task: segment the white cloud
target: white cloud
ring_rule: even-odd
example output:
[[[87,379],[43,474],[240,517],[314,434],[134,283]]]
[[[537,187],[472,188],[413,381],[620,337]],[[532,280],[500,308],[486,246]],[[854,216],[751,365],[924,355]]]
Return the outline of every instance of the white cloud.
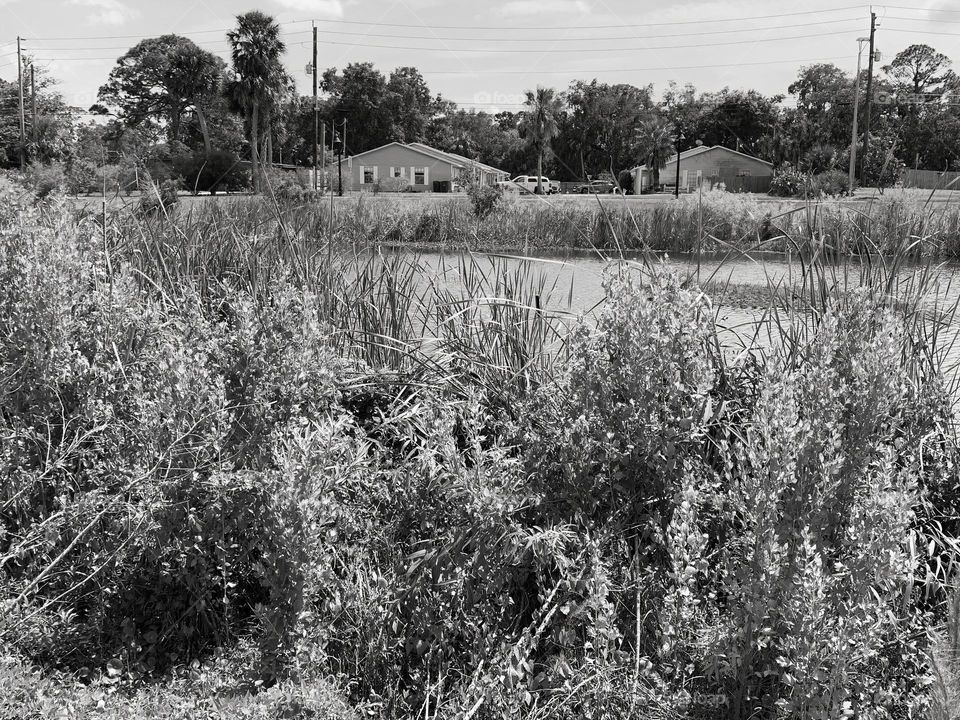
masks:
[[[87,25],[98,25],[117,26],[122,25],[136,14],[135,10],[127,6],[119,0],[70,0],[71,4],[82,7],[92,9],[87,18]]]
[[[591,6],[583,0],[510,0],[498,9],[498,13],[504,17],[513,17],[530,16],[557,13],[562,14],[588,14],[591,10]]]
[[[313,13],[324,16],[333,17],[342,17],[344,13],[342,3],[338,0],[275,0],[278,4],[286,8],[294,10]]]

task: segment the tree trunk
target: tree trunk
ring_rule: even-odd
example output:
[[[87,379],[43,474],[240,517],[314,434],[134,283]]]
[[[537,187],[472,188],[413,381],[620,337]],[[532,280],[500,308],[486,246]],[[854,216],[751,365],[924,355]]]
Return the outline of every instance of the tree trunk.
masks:
[[[259,108],[258,104],[255,100],[252,104],[251,114],[250,145],[251,151],[252,179],[253,189],[254,193],[259,193],[261,184],[261,170],[259,154]]]
[[[537,194],[541,195],[543,194],[542,181],[542,167],[543,151],[541,150],[538,154],[537,165],[537,169],[538,173],[537,178]]]
[[[181,120],[181,116],[180,112],[175,111],[171,117],[170,138],[171,142],[175,142],[179,139]]]
[[[203,139],[204,149],[205,154],[208,158],[212,151],[209,130],[205,116],[202,110],[199,106],[195,106],[195,111]]]
[[[265,149],[266,165],[272,168],[274,163],[272,141],[272,115],[271,111],[268,107],[264,113],[264,123],[265,141],[264,139]]]

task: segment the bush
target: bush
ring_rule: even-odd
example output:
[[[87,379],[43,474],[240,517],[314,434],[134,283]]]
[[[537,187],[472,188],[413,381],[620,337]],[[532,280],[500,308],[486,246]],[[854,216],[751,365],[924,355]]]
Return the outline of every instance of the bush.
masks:
[[[214,151],[207,155],[200,153],[190,155],[181,155],[174,157],[172,161],[178,176],[182,179],[183,187],[194,194],[198,192],[208,192],[215,194],[220,191],[235,191],[250,188],[250,175],[238,156],[232,153],[221,151]]]
[[[619,173],[618,178],[619,187],[624,194],[634,194],[634,174],[629,170],[624,170]]]
[[[65,176],[67,192],[73,195],[99,193],[103,191],[101,170],[93,161],[86,158],[74,158],[67,165]]]
[[[771,183],[769,194],[782,197],[801,197],[806,193],[807,180],[807,176],[787,163],[774,173]]]
[[[775,196],[802,198],[807,197],[833,196],[847,195],[849,184],[848,174],[839,169],[826,171],[816,175],[811,176],[787,166],[776,171],[771,183],[770,194]]]
[[[226,658],[182,667],[175,675],[164,682],[118,691],[127,681],[127,675],[115,666],[103,674],[86,672],[80,681],[66,674],[54,679],[0,654],[0,720],[28,720],[66,717],[79,719],[126,720],[133,718],[154,718],[160,720],[232,720],[237,717],[252,720],[275,720],[279,718],[317,718],[321,720],[357,720],[357,715],[349,707],[335,687],[324,681],[298,682],[285,681],[262,692],[257,692],[257,686],[245,681]]]
[[[871,135],[869,155],[864,162],[862,139],[858,146],[857,162],[861,186],[883,188],[892,187],[898,183],[906,166],[904,162],[897,156],[897,137],[891,133],[882,132],[876,135]],[[850,150],[848,146],[838,164],[844,167],[849,166]]]
[[[810,194],[815,196],[819,195],[832,196],[842,196],[848,194],[849,188],[849,174],[840,170],[831,170],[814,176],[810,180]]]
[[[138,211],[144,215],[156,214],[165,209],[170,209],[179,202],[179,196],[180,184],[179,180],[168,179],[158,183],[148,177],[146,182],[141,188],[141,196],[138,206]]]
[[[829,171],[833,168],[837,157],[837,151],[832,145],[816,143],[804,156],[803,161],[804,170],[808,173],[815,175]]]
[[[63,166],[57,163],[45,165],[33,163],[25,168],[24,179],[25,183],[34,193],[37,198],[41,200],[51,195],[63,193],[66,188],[66,180]]]
[[[469,199],[475,216],[480,219],[484,219],[488,216],[496,209],[503,199],[503,191],[499,186],[493,185],[482,185],[475,183],[467,184],[466,193]]]
[[[378,180],[374,188],[374,192],[404,192],[408,191],[410,187],[410,183],[408,179],[403,176],[398,178],[383,178]]]

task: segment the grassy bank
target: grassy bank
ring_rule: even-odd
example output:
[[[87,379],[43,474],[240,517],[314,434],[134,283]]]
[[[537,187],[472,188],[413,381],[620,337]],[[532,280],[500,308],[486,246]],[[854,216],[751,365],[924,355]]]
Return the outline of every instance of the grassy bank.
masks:
[[[592,198],[550,198],[505,202],[481,220],[476,217],[468,200],[444,200],[365,195],[335,201],[331,223],[329,202],[283,203],[287,225],[317,239],[332,231],[339,241],[367,245],[384,243],[427,248],[530,251],[566,249],[599,250],[614,255],[621,251],[695,252],[724,253],[732,250],[786,252],[815,251],[833,255],[903,254],[908,246],[911,257],[950,259],[960,256],[960,206],[954,203],[926,203],[923,195],[905,192],[852,203],[759,200],[751,196],[714,191],[673,201],[636,205],[606,198],[602,205]],[[173,210],[185,231],[203,237],[227,222],[241,235],[260,230],[275,217],[273,201],[245,197],[206,200]],[[90,203],[78,202],[82,207],[97,211]]]
[[[0,699],[0,716],[126,717],[151,711],[156,717],[697,718],[947,717],[958,672],[948,627],[957,518],[956,446],[937,327],[928,323],[925,280],[901,281],[895,263],[876,263],[857,292],[841,292],[820,258],[808,257],[804,281],[767,320],[774,341],[735,356],[721,351],[709,296],[647,261],[610,269],[606,301],[594,324],[542,309],[553,291],[533,265],[463,264],[456,291],[423,278],[416,259],[351,251],[361,228],[412,222],[365,206],[329,225],[321,212],[243,205],[197,215],[111,218],[106,227],[55,202],[37,206],[8,189],[0,200]]]

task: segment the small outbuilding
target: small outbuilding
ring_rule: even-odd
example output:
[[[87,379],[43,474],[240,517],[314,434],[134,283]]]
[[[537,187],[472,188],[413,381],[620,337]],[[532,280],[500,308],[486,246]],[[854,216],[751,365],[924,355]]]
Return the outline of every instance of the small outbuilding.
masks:
[[[679,163],[680,173],[680,192],[690,192],[702,185],[705,189],[722,185],[728,190],[739,192],[768,192],[773,172],[773,164],[759,158],[722,146],[699,146],[680,153]],[[651,168],[641,165],[631,170],[634,182],[634,193],[657,191],[653,186],[654,174]],[[675,153],[659,172],[659,184],[672,190],[677,182],[677,157]]]
[[[470,176],[480,185],[495,185],[498,181],[510,179],[507,172],[459,155],[438,150],[422,143],[391,143],[345,158],[341,162],[345,188],[363,191],[386,190],[407,190],[417,192],[428,192],[432,191],[451,192],[460,190]]]

